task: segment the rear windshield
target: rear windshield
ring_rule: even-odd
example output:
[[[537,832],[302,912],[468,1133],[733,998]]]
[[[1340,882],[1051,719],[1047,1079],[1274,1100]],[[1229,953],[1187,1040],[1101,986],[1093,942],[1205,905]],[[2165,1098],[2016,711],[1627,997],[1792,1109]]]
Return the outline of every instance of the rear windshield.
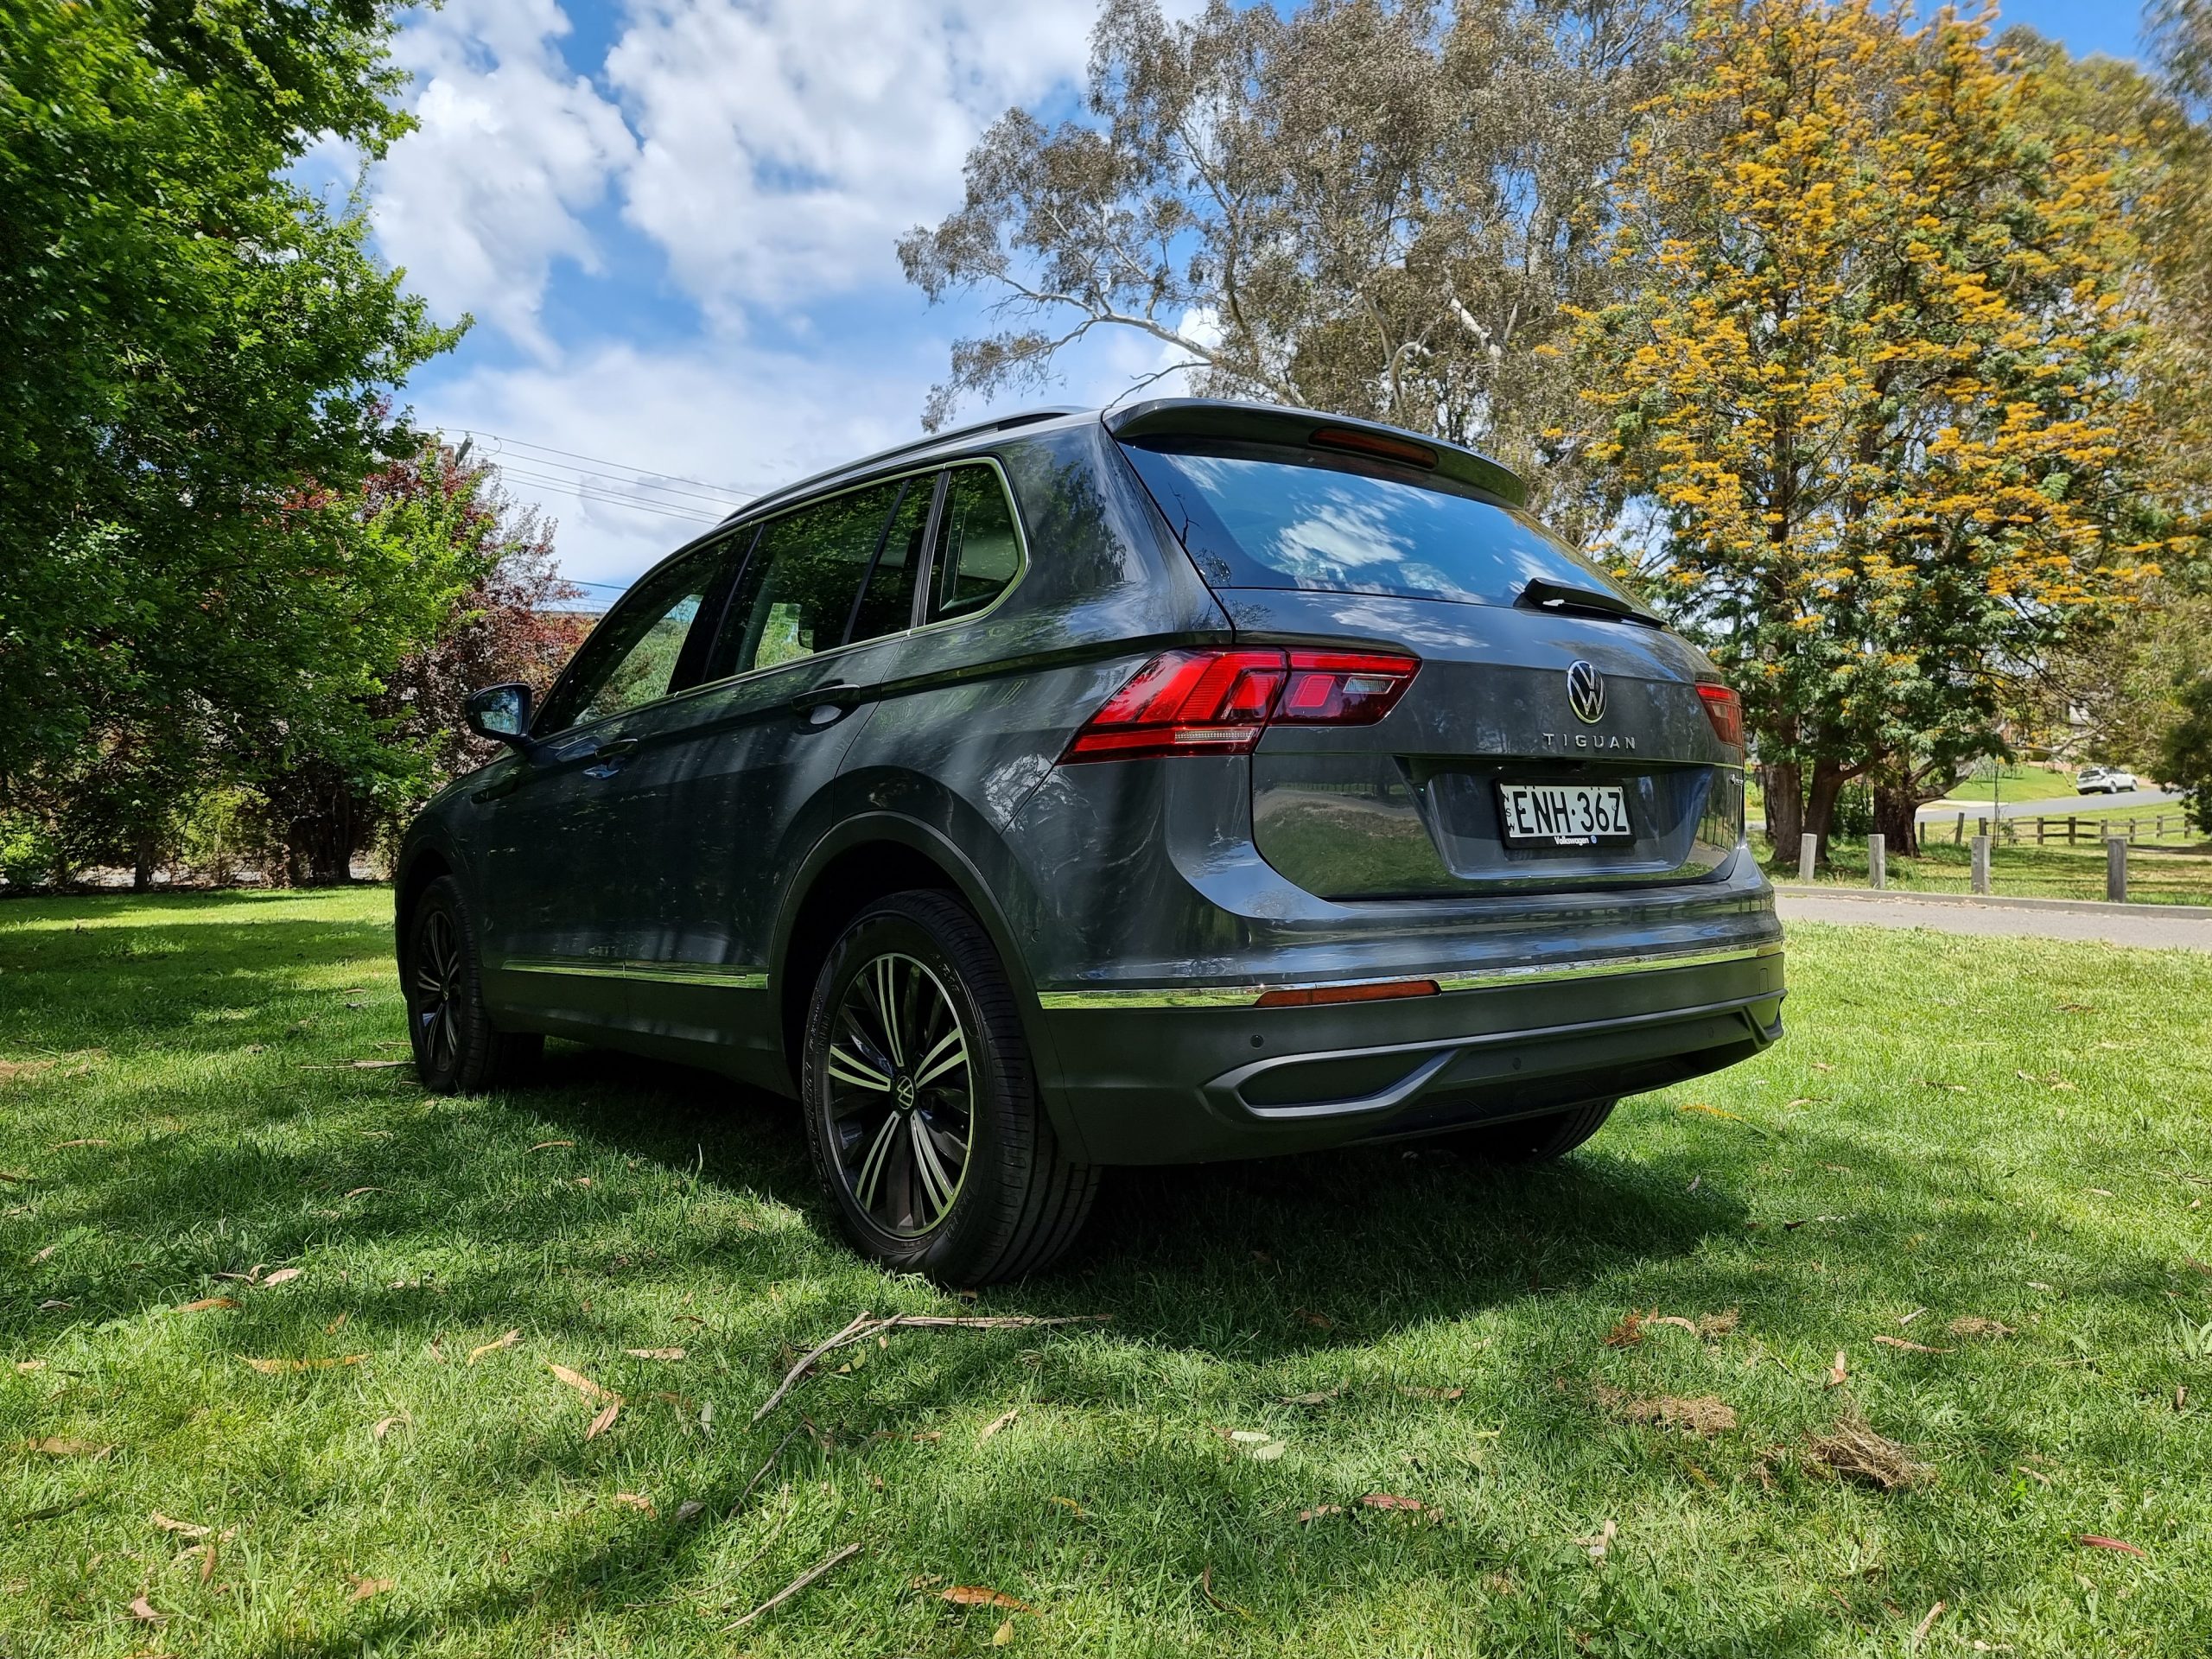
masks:
[[[1230,442],[1150,440],[1123,445],[1126,453],[1208,582],[1215,587],[1310,589],[1510,605],[1531,578],[1630,597],[1600,570],[1520,512],[1454,480],[1408,474],[1357,458]]]

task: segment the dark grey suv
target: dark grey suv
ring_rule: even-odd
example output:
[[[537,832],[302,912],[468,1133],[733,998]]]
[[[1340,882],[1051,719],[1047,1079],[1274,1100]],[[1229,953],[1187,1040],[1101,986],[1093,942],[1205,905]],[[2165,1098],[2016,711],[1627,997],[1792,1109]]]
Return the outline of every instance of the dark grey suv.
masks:
[[[1704,657],[1522,513],[1521,482],[1484,458],[1394,429],[1282,408],[1169,399],[1110,412],[1036,412],[934,437],[765,498],[649,572],[599,626],[534,715],[520,686],[478,693],[470,722],[512,751],[441,794],[410,831],[397,868],[398,949],[418,1066],[432,1088],[489,1086],[556,1033],[696,1064],[800,1098],[817,1168],[847,1233],[876,1260],[969,1285],[1039,1268],[1077,1234],[1103,1166],[1225,1159],[1448,1131],[1496,1157],[1556,1157],[1591,1135],[1617,1100],[1752,1056],[1781,1034],[1782,943],[1770,893],[1745,845],[1740,708]]]

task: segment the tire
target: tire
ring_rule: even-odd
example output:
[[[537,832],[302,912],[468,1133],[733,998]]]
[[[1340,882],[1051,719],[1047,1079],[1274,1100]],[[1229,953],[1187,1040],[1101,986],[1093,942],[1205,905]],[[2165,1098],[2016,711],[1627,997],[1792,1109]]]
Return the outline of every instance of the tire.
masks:
[[[445,875],[430,883],[409,914],[403,963],[403,990],[408,1012],[409,1033],[419,1079],[429,1090],[477,1093],[513,1082],[532,1068],[543,1051],[542,1035],[501,1032],[493,1024],[483,1001],[479,934],[455,879]]]
[[[1465,1154],[1498,1164],[1529,1164],[1557,1160],[1586,1142],[1604,1125],[1618,1102],[1611,1099],[1592,1102],[1535,1116],[1458,1131],[1450,1138],[1452,1144]]]
[[[968,910],[944,893],[910,890],[875,901],[848,924],[817,977],[805,1027],[801,1080],[811,1161],[845,1235],[861,1254],[892,1270],[920,1273],[949,1286],[969,1287],[1033,1274],[1060,1256],[1083,1226],[1096,1193],[1098,1173],[1066,1157],[1039,1100],[1013,994],[989,939]]]

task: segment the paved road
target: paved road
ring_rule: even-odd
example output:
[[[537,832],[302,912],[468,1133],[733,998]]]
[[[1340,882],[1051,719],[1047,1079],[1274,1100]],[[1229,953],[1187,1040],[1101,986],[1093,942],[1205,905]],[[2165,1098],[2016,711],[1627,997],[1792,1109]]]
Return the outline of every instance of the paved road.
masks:
[[[1961,899],[1947,900],[1841,890],[1834,893],[1808,893],[1778,890],[1777,906],[1784,922],[1808,921],[1901,928],[1922,928],[1959,934],[2044,938],[2079,941],[2104,941],[2139,947],[2187,949],[2212,952],[2212,917],[2162,914],[2169,907],[2147,905],[2090,911],[2034,908]]]
[[[2148,789],[2110,794],[2071,795],[2040,800],[2001,803],[1996,810],[2000,819],[2064,816],[2113,808],[2152,809],[2173,805],[2185,798],[2180,792]],[[1961,810],[1967,811],[1970,825],[1977,816],[1986,816],[1991,811],[1990,802],[1955,798],[1947,802],[1930,803],[1918,809],[1920,818],[1954,820]]]

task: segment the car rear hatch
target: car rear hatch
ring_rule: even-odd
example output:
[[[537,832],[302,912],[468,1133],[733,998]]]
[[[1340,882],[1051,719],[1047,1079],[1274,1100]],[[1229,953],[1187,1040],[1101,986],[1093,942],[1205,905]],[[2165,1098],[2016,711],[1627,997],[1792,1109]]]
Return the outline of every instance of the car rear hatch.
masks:
[[[1168,404],[1141,405],[1114,423],[1131,461],[1246,643],[1404,653],[1419,664],[1382,717],[1368,724],[1272,719],[1252,752],[1253,820],[1258,849],[1282,874],[1317,896],[1353,901],[1703,880],[1727,861],[1743,836],[1739,715],[1701,653],[1662,627],[1605,575],[1549,536],[1519,510],[1518,480],[1480,458],[1388,429],[1288,411]]]

